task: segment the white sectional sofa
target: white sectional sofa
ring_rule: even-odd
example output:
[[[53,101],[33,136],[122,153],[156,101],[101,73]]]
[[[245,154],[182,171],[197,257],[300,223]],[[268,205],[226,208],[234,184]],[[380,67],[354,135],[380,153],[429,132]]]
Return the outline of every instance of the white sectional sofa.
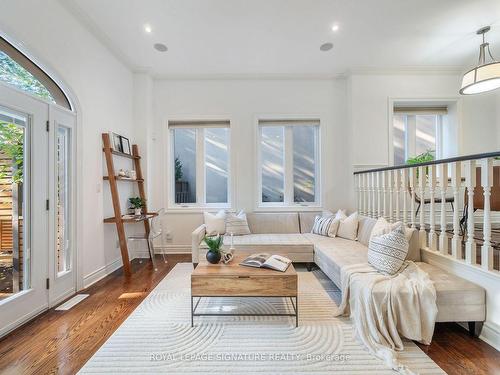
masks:
[[[243,253],[248,254],[259,252],[264,252],[280,254],[288,257],[294,262],[314,263],[341,289],[340,270],[345,265],[367,262],[368,243],[370,234],[376,219],[361,216],[358,231],[358,242],[337,237],[331,238],[310,233],[315,217],[320,212],[310,212],[290,213],[255,213],[247,214],[248,222],[251,234],[242,236],[234,236],[234,246],[239,254]],[[485,290],[475,284],[451,274],[435,266],[421,262],[420,250],[417,231],[413,230],[410,241],[410,250],[407,258],[418,263],[429,275],[434,282],[437,294],[438,322],[469,322],[469,329],[473,335],[475,330],[474,322],[484,322],[486,312],[485,299]],[[202,241],[205,235],[205,226],[201,225],[192,234],[192,261],[196,264],[205,257],[207,249]],[[230,239],[228,235],[224,239],[224,246],[229,247]]]

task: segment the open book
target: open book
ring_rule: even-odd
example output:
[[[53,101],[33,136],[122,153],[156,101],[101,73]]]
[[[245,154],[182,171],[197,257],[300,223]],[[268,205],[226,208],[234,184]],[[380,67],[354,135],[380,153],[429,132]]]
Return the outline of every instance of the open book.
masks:
[[[285,257],[278,255],[272,255],[265,253],[258,254],[253,254],[248,257],[239,264],[245,266],[260,268],[267,268],[283,272],[285,272],[290,264],[291,260]]]

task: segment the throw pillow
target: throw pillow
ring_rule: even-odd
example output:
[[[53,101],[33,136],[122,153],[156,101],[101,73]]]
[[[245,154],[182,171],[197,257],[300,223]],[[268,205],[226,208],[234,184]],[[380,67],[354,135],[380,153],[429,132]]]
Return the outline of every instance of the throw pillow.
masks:
[[[343,238],[353,240],[357,240],[358,220],[358,212],[354,212],[349,216],[340,220],[339,227],[337,232],[337,236]]]
[[[370,241],[373,237],[377,237],[381,235],[389,233],[395,229],[400,225],[403,225],[405,232],[405,236],[408,241],[410,240],[412,233],[411,228],[406,228],[401,221],[393,223],[388,222],[384,217],[379,217],[377,221],[374,226],[370,235]]]
[[[225,222],[226,214],[224,210],[221,210],[215,214],[207,213],[209,212],[204,212],[204,221],[206,228],[206,235],[211,236],[221,234],[221,235],[225,233]]]
[[[249,234],[251,233],[248,225],[247,218],[245,213],[242,209],[238,214],[228,214],[226,217],[226,223],[225,232],[228,234],[232,234],[236,236]]]
[[[389,275],[394,275],[400,270],[405,260],[408,253],[409,245],[405,235],[404,227],[401,223],[398,227],[389,233],[377,237],[373,237],[370,242],[368,252],[368,262],[376,269],[380,272]]]
[[[325,236],[329,236],[331,226],[334,221],[335,217],[333,216],[316,216],[315,219],[314,224],[312,228],[311,233],[320,235]]]
[[[331,224],[329,229],[328,236],[333,238],[337,236],[337,234],[340,222],[342,219],[346,218],[345,211],[346,210],[343,210],[339,209],[333,217],[333,220]],[[325,216],[325,212],[329,212],[332,216],[334,214],[329,211],[324,211],[322,216]]]

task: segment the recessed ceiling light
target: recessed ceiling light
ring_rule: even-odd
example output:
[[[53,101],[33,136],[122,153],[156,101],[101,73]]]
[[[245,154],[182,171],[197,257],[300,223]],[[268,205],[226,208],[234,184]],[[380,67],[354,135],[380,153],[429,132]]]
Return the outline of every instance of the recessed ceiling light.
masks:
[[[331,29],[335,32],[339,30],[339,26],[338,24],[334,24]]]
[[[166,52],[168,49],[166,45],[161,43],[155,43],[153,47],[155,47],[153,48],[160,52]]]
[[[332,49],[333,48],[333,44],[329,42],[325,43],[320,46],[320,50],[323,51],[328,51]]]
[[[146,33],[150,33],[152,32],[152,28],[149,24],[145,24],[144,26],[144,30]]]

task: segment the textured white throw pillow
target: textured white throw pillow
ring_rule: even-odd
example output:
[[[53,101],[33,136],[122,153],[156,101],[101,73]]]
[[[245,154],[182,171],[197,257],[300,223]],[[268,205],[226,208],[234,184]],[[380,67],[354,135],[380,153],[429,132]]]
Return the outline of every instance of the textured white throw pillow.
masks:
[[[215,214],[207,213],[209,212],[204,212],[204,221],[206,228],[206,234],[209,236],[220,234],[224,234],[226,225],[225,223],[226,215],[225,210],[221,210]]]
[[[228,214],[226,217],[226,226],[225,230],[227,234],[232,234],[236,236],[249,234],[251,233],[248,225],[247,218],[245,213],[242,209],[237,215],[233,214]]]
[[[408,242],[411,238],[412,232],[411,228],[406,228],[401,221],[393,223],[388,222],[384,217],[379,217],[377,221],[374,226],[370,235],[370,241],[373,237],[377,237],[389,233],[395,229],[400,225],[403,225],[406,238]]]
[[[358,220],[359,222],[358,216],[358,212],[351,213],[351,215],[340,220],[339,227],[337,232],[337,236],[343,238],[353,240],[357,240]]]
[[[397,273],[401,268],[406,258],[409,249],[409,245],[405,234],[404,227],[401,223],[398,227],[389,233],[376,237],[374,237],[370,240],[368,252],[368,262],[376,269],[384,274],[393,275]]]

